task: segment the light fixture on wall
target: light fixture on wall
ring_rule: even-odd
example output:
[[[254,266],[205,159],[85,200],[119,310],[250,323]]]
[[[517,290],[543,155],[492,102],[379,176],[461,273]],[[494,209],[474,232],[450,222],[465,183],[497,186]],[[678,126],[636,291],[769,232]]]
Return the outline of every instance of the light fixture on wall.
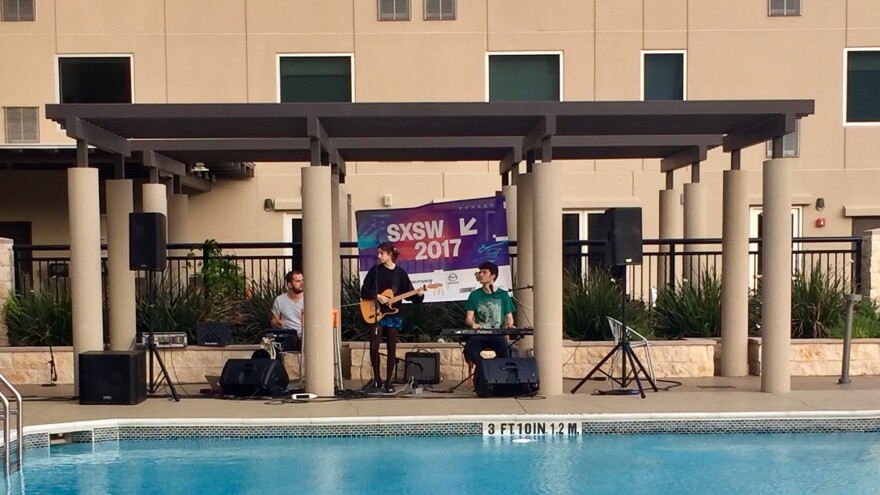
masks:
[[[818,197],[815,204],[816,211],[820,211],[824,210],[825,206],[825,201],[823,197]]]
[[[273,198],[265,198],[264,201],[263,209],[268,212],[271,212],[275,210],[275,203]]]
[[[191,172],[196,173],[208,172],[209,170],[202,162],[198,162],[191,168]]]

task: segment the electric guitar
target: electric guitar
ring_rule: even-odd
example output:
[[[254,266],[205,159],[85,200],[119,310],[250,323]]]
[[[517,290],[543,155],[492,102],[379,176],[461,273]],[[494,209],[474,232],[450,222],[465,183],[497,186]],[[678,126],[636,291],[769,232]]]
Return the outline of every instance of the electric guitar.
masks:
[[[414,295],[421,289],[417,289],[404,293],[398,295],[394,295],[391,289],[387,289],[380,294],[390,299],[386,305],[382,305],[376,299],[361,299],[360,306],[363,318],[368,324],[374,324],[378,322],[386,315],[399,313],[399,309],[393,306],[395,303]],[[422,289],[434,289],[442,287],[443,283],[433,283],[422,286]]]

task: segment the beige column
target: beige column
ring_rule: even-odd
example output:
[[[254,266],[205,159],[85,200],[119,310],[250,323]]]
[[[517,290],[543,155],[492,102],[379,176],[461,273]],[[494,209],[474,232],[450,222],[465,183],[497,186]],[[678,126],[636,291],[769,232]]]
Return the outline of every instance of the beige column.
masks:
[[[332,185],[330,168],[325,166],[310,166],[302,168],[303,228],[303,259],[304,273],[309,277],[304,309],[304,344],[306,391],[324,397],[334,396],[334,370],[332,325],[333,287],[332,277],[319,275],[333,273],[332,265],[335,261],[327,254],[332,252],[333,226],[331,199],[332,195],[331,191]]]
[[[791,159],[771,159],[763,163],[763,207],[762,250],[763,266],[762,289],[762,305],[761,388],[762,392],[785,393],[790,392],[791,278],[792,249],[791,218]]]
[[[534,173],[527,173],[518,175],[516,206],[517,214],[516,220],[517,240],[516,272],[514,276],[515,287],[525,287],[533,285],[533,223],[534,201]],[[534,310],[534,290],[530,289],[519,290],[515,295],[517,315],[516,320],[517,327],[535,327]],[[534,337],[530,336],[520,341],[520,350],[534,349]]]
[[[0,237],[0,346],[9,346],[8,327],[6,322],[5,309],[7,302],[14,292],[14,267],[13,240]]]
[[[861,234],[862,238],[861,273],[861,292],[864,298],[870,300],[880,298],[880,229],[866,230]]]
[[[166,186],[163,184],[146,183],[142,185],[142,192],[143,212],[161,213],[167,217],[168,215],[168,202],[166,192]]]
[[[538,366],[541,394],[547,396],[561,395],[563,391],[562,360],[562,211],[562,175],[558,165],[554,166],[552,162],[542,162],[534,165],[534,214],[533,239],[541,239],[541,256],[534,256],[534,277],[535,355]]]
[[[167,211],[168,243],[186,243],[192,241],[189,236],[188,195],[182,194],[171,194],[167,199]]]
[[[78,356],[82,352],[103,350],[103,329],[100,231],[99,174],[97,168],[75,167],[67,170],[70,237],[70,252],[71,264],[70,269],[72,308],[72,327],[75,395],[79,393]]]
[[[502,186],[502,194],[505,199],[506,217],[507,225],[508,239],[513,240],[517,240],[517,186],[515,185]]]
[[[682,211],[680,197],[680,191],[673,189],[664,189],[659,192],[659,239],[678,239],[682,237]],[[658,266],[658,274],[657,287],[658,291],[672,283],[676,282],[681,267],[679,262],[680,256],[674,265],[668,257],[661,257]],[[667,253],[671,251],[670,246],[660,246],[660,252]],[[675,273],[670,273],[672,265],[676,267]]]
[[[332,248],[331,257],[333,261],[332,268],[333,293],[332,304],[332,308],[341,308],[341,285],[340,234],[340,230],[342,223],[340,205],[340,186],[337,176],[332,175],[331,180],[331,214],[332,222],[331,229],[332,239],[331,237]]]
[[[749,219],[748,186],[746,171],[741,170],[725,170],[723,174],[722,251],[722,285],[721,376],[748,376],[748,308],[749,286]]]
[[[129,269],[129,215],[133,210],[133,181],[126,179],[105,181],[106,193],[108,272],[109,325],[110,349],[116,351],[126,351],[134,348],[136,337],[136,303],[135,272]]]
[[[704,184],[691,182],[684,185],[684,224],[683,235],[685,239],[705,238],[707,234],[707,189]],[[697,282],[700,270],[697,253],[703,250],[701,245],[686,244],[683,251],[688,254],[683,257],[683,278],[689,281]]]

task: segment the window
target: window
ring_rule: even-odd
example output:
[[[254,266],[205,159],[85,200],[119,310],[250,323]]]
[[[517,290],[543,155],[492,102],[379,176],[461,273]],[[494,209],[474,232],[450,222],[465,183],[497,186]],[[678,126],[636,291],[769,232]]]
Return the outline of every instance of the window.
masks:
[[[34,0],[2,0],[2,7],[0,7],[0,20],[12,22],[19,21],[35,21],[35,9]]]
[[[39,143],[39,114],[38,107],[4,107],[5,133],[5,137],[6,143],[12,144],[27,143]]]
[[[666,100],[676,100],[680,101],[685,99],[685,52],[643,52],[643,101]]]
[[[489,73],[488,90],[489,101],[560,101],[561,89],[561,54],[524,54],[522,55],[489,55],[488,66]]]
[[[424,20],[455,20],[457,16],[456,9],[456,0],[424,0]]]
[[[800,119],[796,120],[796,126],[795,131],[784,136],[783,141],[783,157],[799,157],[799,145]],[[766,142],[766,158],[772,158],[772,139]]]
[[[59,103],[132,103],[131,57],[127,56],[110,56],[108,57],[59,57]]]
[[[769,0],[769,16],[801,16],[800,0]]]
[[[410,20],[410,0],[378,0],[378,19],[381,21],[406,21]]]
[[[846,52],[846,121],[851,123],[864,122],[880,122],[880,50],[876,49],[868,50],[859,50],[851,49]]]
[[[352,60],[350,56],[282,56],[279,60],[280,82],[280,102],[352,102],[352,79],[351,74]]]

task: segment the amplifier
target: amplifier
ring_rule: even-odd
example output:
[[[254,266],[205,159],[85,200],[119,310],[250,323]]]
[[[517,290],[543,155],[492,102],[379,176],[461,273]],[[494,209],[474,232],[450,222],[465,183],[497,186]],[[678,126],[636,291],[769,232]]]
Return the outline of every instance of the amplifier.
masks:
[[[440,360],[438,352],[406,352],[404,360],[404,382],[413,381],[420,384],[436,384],[440,383],[440,374],[439,370]]]
[[[183,332],[154,332],[153,335],[155,342],[158,348],[182,348],[187,346],[187,335]],[[141,344],[143,347],[147,347],[148,333],[141,333]]]

